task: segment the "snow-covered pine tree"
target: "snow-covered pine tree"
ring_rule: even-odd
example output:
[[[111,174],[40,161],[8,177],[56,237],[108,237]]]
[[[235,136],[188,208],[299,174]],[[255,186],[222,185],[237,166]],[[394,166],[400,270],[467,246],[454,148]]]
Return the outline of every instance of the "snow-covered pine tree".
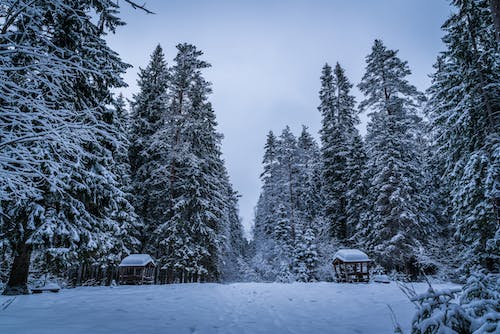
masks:
[[[321,133],[322,146],[323,178],[323,190],[325,202],[324,218],[328,225],[328,234],[344,244],[350,236],[348,232],[354,228],[347,226],[347,195],[348,191],[347,186],[350,176],[348,169],[349,155],[352,149],[354,137],[358,135],[355,125],[359,123],[355,106],[355,99],[350,93],[352,85],[348,80],[342,67],[337,63],[332,73],[328,63],[323,67],[322,86],[320,93],[321,103],[319,109],[323,117]]]
[[[297,281],[306,282],[316,281],[317,277],[316,272],[318,264],[317,240],[315,232],[312,227],[306,227],[303,233],[301,230],[297,235],[294,250],[294,264],[293,262],[295,278]]]
[[[168,133],[172,131],[167,121],[168,85],[169,73],[162,48],[159,44],[153,52],[149,63],[145,69],[140,69],[138,83],[139,93],[134,95],[130,120],[130,139],[129,156],[131,168],[131,177],[133,200],[133,204],[143,227],[140,232],[140,239],[143,246],[142,251],[151,253],[158,257],[158,248],[153,239],[153,232],[164,218],[166,213],[170,207],[170,186],[169,182],[170,174],[169,146],[171,139]]]
[[[278,162],[277,158],[278,140],[272,131],[269,131],[264,148],[263,167],[263,171],[260,176],[262,181],[262,188],[255,211],[255,218],[253,232],[253,244],[255,253],[252,262],[255,271],[259,273],[262,278],[266,280],[275,280],[276,276],[276,271],[274,267],[274,251],[275,247],[274,236],[274,231],[277,219],[277,211],[279,203],[277,182],[276,184],[278,173]]]
[[[295,229],[296,236],[294,250],[294,259],[292,265],[292,271],[296,276],[296,280],[308,282],[316,280],[316,268],[318,264],[317,237],[322,208],[320,169],[321,165],[319,148],[314,139],[307,130],[307,127],[303,126],[302,132],[297,141],[297,180],[296,184],[297,202]]]
[[[475,334],[484,333],[497,333],[500,329],[500,287],[499,283],[500,277],[500,273],[487,273],[483,270],[479,269],[472,274],[468,279],[462,290],[460,298],[460,303],[469,317],[471,326],[470,332]]]
[[[483,270],[476,270],[468,279],[461,289],[451,289],[436,291],[430,284],[427,292],[419,295],[409,286],[401,286],[402,290],[417,307],[417,311],[412,320],[412,333],[415,334],[461,333],[481,334],[486,333],[497,333],[499,329],[500,311],[500,297],[499,274],[487,273]]]
[[[402,286],[403,291],[418,309],[412,320],[411,334],[418,334],[458,333],[470,333],[470,319],[463,308],[458,303],[454,302],[459,289],[452,289],[440,291],[436,291],[430,284],[426,293],[418,294],[411,288],[407,286]]]
[[[335,210],[337,194],[334,187],[334,181],[337,172],[333,167],[335,163],[335,149],[332,144],[336,121],[335,116],[335,81],[330,64],[325,64],[322,70],[321,81],[321,88],[319,93],[320,103],[318,109],[322,116],[322,126],[320,131],[321,139],[321,153],[322,163],[321,174],[322,184],[321,189],[324,202],[323,215],[325,222],[325,226],[323,226],[322,234],[328,238],[334,237],[336,234],[330,224],[335,224],[336,217]]]
[[[279,203],[283,205],[287,213],[290,224],[291,237],[293,240],[295,233],[294,231],[298,213],[298,203],[297,192],[299,188],[298,179],[298,169],[297,140],[295,136],[291,131],[290,127],[286,125],[278,139],[277,154],[278,169],[275,181],[278,189],[278,193]]]
[[[387,269],[402,271],[415,276],[418,272],[417,256],[429,231],[429,218],[424,209],[427,200],[422,189],[423,180],[419,150],[416,143],[415,132],[419,119],[415,112],[425,97],[405,79],[411,73],[406,62],[400,60],[397,56],[397,51],[387,49],[380,40],[375,40],[371,54],[367,56],[366,71],[358,87],[366,95],[360,106],[362,110],[369,108],[371,112],[371,120],[368,126],[366,142],[369,161],[367,171],[370,178],[370,187],[368,191],[370,204],[363,230],[359,232],[365,235],[361,242],[367,246],[377,261]]]
[[[297,195],[297,214],[300,222],[310,227],[317,229],[316,223],[321,214],[322,209],[321,184],[320,174],[321,172],[321,154],[318,145],[305,126],[302,127],[302,132],[297,141],[297,187],[296,191]]]
[[[221,135],[217,133],[215,115],[208,98],[211,92],[210,83],[203,78],[201,71],[210,65],[199,58],[204,54],[191,44],[177,44],[178,53],[171,69],[169,113],[168,124],[170,128],[170,157],[169,176],[171,205],[164,220],[155,233],[162,248],[161,260],[168,269],[169,280],[185,282],[194,281],[216,281],[220,279],[220,260],[225,228],[223,218],[227,199],[224,195],[224,171],[220,148]]]
[[[31,253],[34,248],[65,268],[77,260],[87,263],[101,263],[105,261],[110,249],[116,246],[115,233],[119,224],[110,216],[123,197],[113,171],[115,165],[112,148],[116,140],[105,118],[108,106],[112,101],[111,89],[125,85],[120,76],[127,67],[107,45],[102,36],[106,30],[114,32],[116,27],[124,23],[116,16],[118,5],[108,1],[84,1],[69,3],[61,1],[40,1],[36,6],[19,1],[12,1],[4,8],[6,17],[3,29],[10,32],[11,52],[7,53],[8,63],[26,61],[21,71],[14,70],[6,84],[7,92],[2,102],[9,110],[8,114],[19,121],[18,125],[24,130],[31,129],[34,136],[17,142],[15,147],[8,145],[7,156],[14,157],[18,154],[29,164],[34,161],[26,186],[37,191],[19,194],[14,187],[10,188],[15,195],[2,203],[3,219],[2,229],[8,237],[15,255],[5,294],[26,293]],[[23,103],[11,108],[13,101],[7,99],[17,95]],[[39,131],[33,127],[37,118],[42,121]],[[96,16],[100,18],[97,26],[91,18]],[[9,85],[16,82],[25,81],[26,85]],[[33,92],[41,92],[37,98],[33,100]],[[35,90],[25,94],[30,85]],[[25,54],[35,56],[23,59]],[[13,179],[15,186],[16,174]]]
[[[254,240],[258,251],[260,251],[260,247],[267,243],[266,241],[272,238],[272,234],[274,229],[275,216],[275,211],[277,208],[277,194],[278,194],[275,181],[277,173],[277,139],[271,130],[267,136],[266,143],[264,147],[263,170],[262,174],[260,176],[263,184],[262,187],[262,191],[257,204],[254,229]]]
[[[445,33],[443,40],[447,48],[438,58],[431,88],[429,89],[430,99],[427,110],[433,129],[433,145],[436,151],[435,155],[441,157],[438,169],[441,173],[440,183],[447,186],[441,190],[455,231],[455,236],[460,242],[459,252],[463,271],[467,272],[471,266],[477,265],[495,271],[499,271],[500,230],[499,223],[500,193],[499,189],[500,165],[499,113],[500,107],[500,76],[499,45],[495,37],[494,25],[487,0],[451,1],[456,10],[443,25]]]

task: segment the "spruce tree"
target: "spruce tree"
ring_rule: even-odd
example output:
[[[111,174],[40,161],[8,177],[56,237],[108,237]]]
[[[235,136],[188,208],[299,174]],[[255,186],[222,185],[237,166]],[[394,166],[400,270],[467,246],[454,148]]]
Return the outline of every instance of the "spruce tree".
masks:
[[[216,281],[220,279],[220,260],[225,227],[223,219],[227,199],[224,195],[224,170],[220,149],[221,135],[217,133],[215,115],[208,98],[211,91],[210,83],[203,78],[201,71],[210,65],[199,58],[204,54],[191,44],[178,44],[178,52],[171,70],[171,100],[168,107],[170,162],[169,170],[170,198],[171,203],[165,218],[155,233],[162,248],[162,261],[168,269],[172,279],[183,282],[194,281]]]
[[[264,147],[265,151],[263,161],[263,171],[260,177],[263,183],[262,190],[256,209],[255,225],[254,230],[254,237],[257,248],[266,243],[265,241],[271,237],[274,227],[275,212],[277,203],[277,196],[278,194],[275,179],[277,175],[277,139],[271,130],[267,136],[266,143]]]
[[[302,132],[297,141],[297,193],[297,209],[300,221],[312,227],[320,216],[322,203],[320,178],[321,166],[320,149],[311,134],[307,131],[307,127],[303,126]]]
[[[255,211],[255,218],[253,232],[253,242],[255,253],[252,262],[257,273],[258,271],[264,280],[276,280],[275,255],[275,247],[274,232],[276,224],[278,218],[279,192],[277,181],[279,167],[277,158],[278,140],[272,131],[269,131],[264,148],[263,167],[263,171],[260,176],[263,184],[262,188]]]
[[[371,118],[367,133],[368,174],[370,178],[369,198],[370,204],[363,230],[364,236],[362,243],[367,245],[377,261],[389,270],[404,271],[412,276],[418,273],[418,254],[424,240],[429,231],[429,218],[423,209],[427,200],[421,187],[423,180],[419,150],[414,136],[419,119],[416,112],[424,97],[416,88],[407,82],[406,77],[411,73],[406,62],[400,60],[397,56],[397,51],[387,49],[380,40],[375,40],[371,54],[367,56],[366,71],[358,87],[366,95],[361,104],[362,109],[371,108]]]
[[[427,110],[432,125],[433,143],[437,160],[436,169],[439,174],[439,181],[443,186],[440,192],[451,220],[455,237],[461,243],[457,250],[460,254],[461,269],[466,272],[473,266],[478,265],[489,270],[497,271],[500,257],[499,200],[500,157],[498,153],[500,148],[498,111],[500,107],[499,45],[495,37],[495,30],[487,0],[468,0],[451,2],[457,9],[442,26],[445,32],[443,40],[447,48],[438,58],[431,88],[429,89],[430,99]]]
[[[350,237],[349,231],[353,229],[347,225],[347,217],[348,203],[347,194],[348,190],[347,186],[350,176],[348,169],[349,157],[354,138],[358,134],[355,125],[359,123],[355,109],[355,99],[350,93],[352,85],[348,80],[342,67],[337,63],[333,72],[327,63],[323,69],[322,84],[320,95],[321,104],[319,109],[323,117],[321,133],[322,146],[323,178],[323,190],[325,202],[324,218],[328,225],[328,235],[343,243]]]
[[[302,132],[297,141],[297,187],[296,191],[297,203],[295,230],[294,259],[292,265],[292,270],[296,277],[295,280],[308,282],[316,279],[316,271],[318,263],[318,254],[317,249],[319,222],[321,215],[322,205],[322,201],[320,189],[320,153],[318,145],[307,130],[307,127],[303,126]]]
[[[152,234],[170,206],[170,185],[168,181],[170,176],[169,159],[169,139],[166,134],[170,129],[167,121],[168,83],[169,73],[162,48],[159,44],[152,53],[150,62],[145,69],[140,69],[138,84],[140,90],[138,94],[134,95],[130,120],[130,140],[129,155],[131,170],[131,176],[133,200],[133,204],[141,222],[142,228],[139,236],[143,246],[142,252],[152,252],[154,256],[158,256],[158,248],[153,241]]]
[[[308,227],[302,232],[298,233],[294,249],[295,254],[294,263],[294,271],[297,281],[306,282],[316,281],[316,272],[318,263],[317,240],[314,230],[310,227]]]
[[[278,191],[278,197],[280,202],[284,207],[287,213],[288,218],[290,222],[291,234],[291,238],[294,238],[294,229],[298,217],[297,190],[299,189],[298,178],[298,171],[299,171],[297,151],[297,139],[288,126],[286,125],[278,139],[277,155],[278,169],[275,181],[277,183]]]
[[[26,141],[17,141],[18,146],[5,145],[7,156],[22,156],[21,172],[24,166],[30,166],[32,175],[28,175],[27,190],[19,193],[15,186],[19,175],[12,174],[13,187],[8,186],[10,195],[2,204],[2,212],[8,212],[8,217],[3,217],[2,228],[15,254],[5,294],[26,293],[31,254],[33,250],[42,253],[62,270],[75,263],[99,264],[107,262],[109,250],[117,246],[116,232],[120,224],[112,218],[114,210],[126,201],[114,174],[115,163],[113,155],[115,140],[111,125],[106,118],[112,100],[111,89],[125,85],[120,76],[127,67],[102,39],[105,30],[113,31],[124,23],[116,16],[118,5],[105,1],[84,1],[68,4],[62,1],[42,1],[31,7],[17,1],[10,3],[9,13],[17,13],[10,19],[3,21],[3,29],[16,47],[8,62],[18,66],[25,62],[19,71],[14,68],[7,81],[1,103],[5,106],[22,131],[31,129],[33,136]],[[90,10],[101,20],[97,26],[89,14]],[[13,106],[11,96],[18,96],[20,103]],[[13,124],[4,124],[1,129],[7,131]],[[26,82],[20,86],[10,84],[16,82]],[[39,124],[39,129],[33,128],[33,124]],[[32,93],[40,97],[34,99]]]
[[[321,83],[321,87],[319,95],[320,99],[320,105],[318,109],[322,116],[322,126],[320,131],[321,139],[322,170],[321,173],[322,185],[321,189],[324,202],[324,211],[323,216],[326,223],[322,232],[329,238],[334,237],[336,233],[330,224],[335,223],[336,216],[335,211],[336,200],[337,194],[334,185],[337,171],[333,168],[335,160],[335,149],[332,145],[333,135],[335,128],[335,98],[334,94],[335,90],[335,84],[331,66],[325,64],[322,70]]]

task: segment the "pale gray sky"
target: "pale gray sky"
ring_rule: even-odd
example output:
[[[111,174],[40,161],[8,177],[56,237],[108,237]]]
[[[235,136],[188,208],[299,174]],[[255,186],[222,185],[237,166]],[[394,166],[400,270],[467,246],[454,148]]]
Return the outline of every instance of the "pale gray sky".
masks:
[[[422,90],[428,87],[432,66],[438,53],[442,48],[440,27],[451,11],[447,0],[326,0],[322,1],[288,0],[247,1],[187,0],[149,0],[146,6],[157,14],[148,15],[123,5],[122,16],[128,25],[119,29],[117,34],[107,37],[111,47],[120,54],[124,61],[134,66],[125,74],[125,80],[130,86],[122,91],[128,99],[139,90],[136,83],[138,67],[145,67],[155,46],[160,43],[164,49],[169,64],[176,54],[175,45],[181,42],[191,42],[205,53],[204,57],[213,67],[205,71],[206,78],[213,83],[214,92],[211,98],[219,124],[219,131],[224,134],[222,149],[234,188],[241,194],[240,213],[247,232],[252,224],[254,210],[260,190],[261,163],[266,134],[270,129],[278,133],[288,124],[298,135],[304,123],[316,137],[320,126],[320,117],[317,110],[321,68],[325,62],[332,64],[339,61],[354,84],[359,82],[364,72],[365,57],[370,51],[375,38],[381,38],[387,47],[400,50],[400,58],[408,61],[413,73],[410,81]],[[356,88],[354,92],[359,101],[361,97]]]

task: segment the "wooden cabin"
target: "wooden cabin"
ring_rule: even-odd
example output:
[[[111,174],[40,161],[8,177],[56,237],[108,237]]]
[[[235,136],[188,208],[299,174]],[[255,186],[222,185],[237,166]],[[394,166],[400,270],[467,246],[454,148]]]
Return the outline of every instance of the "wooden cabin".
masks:
[[[156,265],[154,261],[150,255],[146,254],[131,254],[123,259],[119,265],[119,284],[150,284],[154,283],[155,269]]]
[[[365,253],[357,249],[341,249],[335,253],[333,261],[333,266],[338,282],[368,282],[370,278],[369,275],[369,268],[371,261]]]

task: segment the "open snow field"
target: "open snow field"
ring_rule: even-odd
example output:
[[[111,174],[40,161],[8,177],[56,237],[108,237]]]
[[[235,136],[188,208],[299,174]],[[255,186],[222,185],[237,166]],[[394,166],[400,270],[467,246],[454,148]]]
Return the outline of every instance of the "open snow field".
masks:
[[[414,307],[394,283],[382,284],[296,283],[292,284],[265,283],[237,283],[233,284],[184,284],[152,286],[86,287],[62,290],[58,293],[45,293],[36,295],[18,296],[5,308],[7,304],[14,297],[0,296],[0,334],[27,333],[31,334],[130,333],[138,334],[147,333],[186,334],[203,333],[312,333],[344,333],[391,334],[393,330],[388,304],[392,306],[401,325],[407,330],[414,312]],[[427,286],[421,282],[414,285],[418,292],[424,292]],[[436,288],[449,288],[455,286],[435,284]]]

